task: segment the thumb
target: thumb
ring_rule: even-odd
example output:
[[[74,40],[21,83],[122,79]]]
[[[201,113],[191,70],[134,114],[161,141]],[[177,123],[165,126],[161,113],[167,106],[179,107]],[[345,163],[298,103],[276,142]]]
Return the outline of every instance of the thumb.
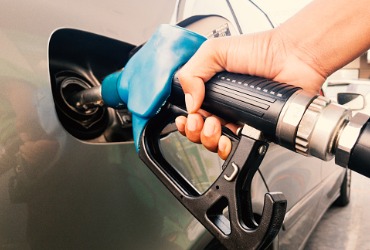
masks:
[[[190,113],[193,113],[199,110],[204,99],[205,91],[204,83],[214,76],[218,72],[222,71],[224,69],[222,61],[225,61],[219,59],[224,57],[217,48],[219,48],[220,39],[212,39],[205,41],[202,45],[189,61],[179,70],[178,76],[180,83],[185,94],[185,99],[187,111]]]
[[[185,102],[188,113],[194,113],[198,111],[199,110],[204,99],[205,93],[205,89],[204,82],[201,78],[190,75],[185,72],[183,74],[183,68],[179,73],[178,77],[185,95]]]

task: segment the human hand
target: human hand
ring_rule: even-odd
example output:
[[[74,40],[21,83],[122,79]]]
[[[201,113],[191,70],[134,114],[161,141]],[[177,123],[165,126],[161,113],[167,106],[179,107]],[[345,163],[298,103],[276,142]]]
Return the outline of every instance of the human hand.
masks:
[[[326,72],[320,71],[320,67],[312,61],[309,50],[297,50],[289,40],[283,38],[283,31],[279,29],[271,30],[271,31],[249,35],[219,38],[208,40],[204,43],[189,61],[179,72],[178,77],[184,91],[186,106],[189,114],[188,117],[181,116],[176,119],[176,123],[178,130],[192,142],[201,143],[210,151],[217,152],[222,159],[226,159],[231,150],[231,141],[226,137],[221,135],[221,126],[225,125],[235,132],[238,126],[232,124],[228,124],[216,117],[206,113],[200,109],[204,96],[205,89],[204,85],[215,73],[226,70],[230,72],[260,76],[277,81],[283,82],[302,87],[304,90],[314,93],[318,93],[326,77]]]

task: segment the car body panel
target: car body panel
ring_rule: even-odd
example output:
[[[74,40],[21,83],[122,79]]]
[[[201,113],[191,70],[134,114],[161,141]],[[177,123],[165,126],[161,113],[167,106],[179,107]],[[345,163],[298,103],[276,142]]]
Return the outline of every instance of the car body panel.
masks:
[[[78,247],[96,249],[125,246],[131,248],[155,246],[164,249],[175,249],[177,243],[185,247],[192,244],[197,240],[195,227],[191,227],[193,239],[186,242],[188,225],[194,220],[190,215],[170,194],[149,171],[137,157],[132,143],[125,143],[107,146],[88,144],[73,137],[64,130],[59,121],[54,110],[54,102],[51,94],[48,65],[48,46],[49,40],[54,31],[64,27],[77,28],[137,43],[144,42],[158,24],[169,20],[174,4],[171,0],[161,4],[147,1],[147,10],[143,11],[142,3],[125,3],[115,6],[100,2],[55,2],[35,1],[21,5],[10,1],[1,16],[1,99],[2,149],[1,166],[1,200],[0,241],[1,249],[20,248],[49,249]],[[136,237],[144,231],[148,235],[144,241],[138,241]],[[171,238],[178,230],[183,231],[186,237]],[[163,10],[163,6],[168,6],[167,15],[157,15]],[[94,18],[97,13],[101,13],[100,18]],[[15,170],[19,178],[14,180]],[[11,179],[13,188],[9,189]],[[9,200],[16,199],[16,204]],[[170,239],[157,240],[166,237]]]
[[[93,141],[77,139],[65,130],[55,110],[52,67],[55,63],[49,54],[53,36],[66,28],[78,31],[89,32],[129,44],[139,45],[146,41],[159,23],[182,21],[194,15],[215,16],[220,18],[204,19],[210,33],[226,21],[235,33],[247,33],[269,29],[271,25],[262,12],[251,2],[225,1],[194,1],[186,3],[166,0],[137,2],[81,1],[47,2],[39,0],[21,3],[6,1],[0,15],[0,97],[0,249],[114,249],[118,248],[137,249],[203,249],[213,238],[153,175],[137,156],[132,141],[108,143],[99,139]],[[267,191],[283,191],[287,196],[289,209],[284,230],[288,236],[291,228],[299,232],[315,222],[320,217],[312,209],[321,202],[327,207],[328,201],[322,198],[323,191],[321,183],[324,175],[320,161],[303,157],[272,144],[260,169],[253,181],[252,192],[255,214],[262,214],[263,196]],[[310,202],[310,207],[293,207],[308,197],[315,197]],[[99,75],[96,69],[83,66],[86,74]],[[299,221],[301,230],[289,226],[291,221]],[[337,181],[339,174],[327,185],[330,190]],[[210,163],[204,163],[204,156],[200,153],[201,167]],[[220,163],[213,157],[211,162],[217,162],[218,170]],[[283,232],[279,238],[289,237]],[[300,221],[303,210],[305,219]],[[181,19],[175,13],[182,13]],[[93,38],[89,43],[95,45]],[[193,149],[197,152],[203,152],[199,149]],[[240,3],[242,8],[235,8]],[[177,12],[172,13],[177,5]]]

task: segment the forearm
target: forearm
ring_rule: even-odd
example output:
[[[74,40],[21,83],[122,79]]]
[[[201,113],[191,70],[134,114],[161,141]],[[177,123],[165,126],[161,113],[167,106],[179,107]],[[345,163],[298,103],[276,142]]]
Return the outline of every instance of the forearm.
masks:
[[[292,43],[290,47],[297,48],[297,56],[304,60],[311,60],[307,62],[325,77],[342,67],[360,55],[370,47],[370,2],[366,0],[348,1],[350,0],[313,0],[309,5],[278,28],[284,36],[288,36],[286,40]]]

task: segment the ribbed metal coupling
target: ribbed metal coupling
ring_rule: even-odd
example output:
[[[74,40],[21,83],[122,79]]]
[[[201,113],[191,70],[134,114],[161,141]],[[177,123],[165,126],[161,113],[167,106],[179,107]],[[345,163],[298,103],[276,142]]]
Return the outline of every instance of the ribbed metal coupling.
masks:
[[[304,155],[308,155],[310,141],[314,128],[319,117],[325,107],[330,104],[330,100],[321,96],[317,96],[308,107],[298,127],[298,129],[295,142],[296,142],[296,151]]]
[[[304,114],[298,127],[296,138],[295,140],[296,144],[296,151],[304,155],[311,155],[324,160],[329,160],[333,158],[337,144],[338,136],[345,125],[351,116],[351,112],[347,109],[337,104],[333,103],[329,99],[322,96],[317,96],[311,103]]]

